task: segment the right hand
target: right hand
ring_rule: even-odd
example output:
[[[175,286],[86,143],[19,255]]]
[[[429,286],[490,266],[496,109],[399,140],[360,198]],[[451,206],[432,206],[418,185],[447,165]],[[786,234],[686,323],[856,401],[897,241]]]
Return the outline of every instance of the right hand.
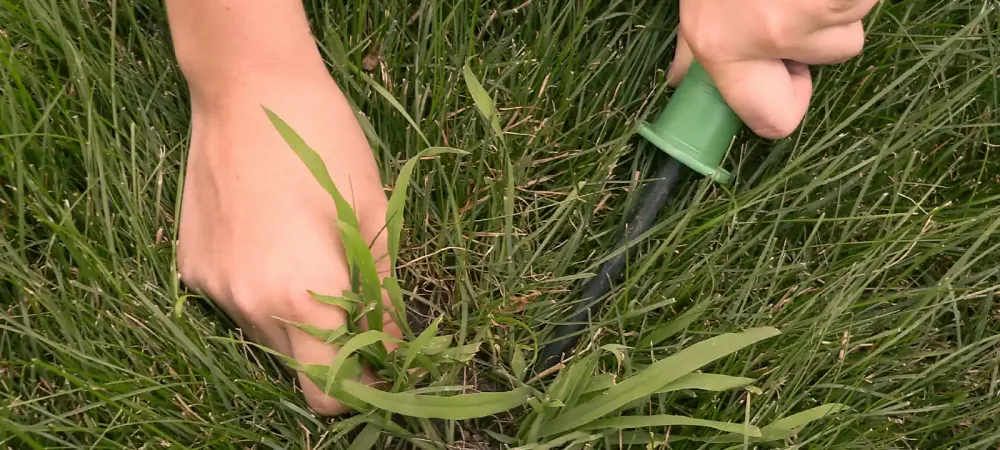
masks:
[[[715,83],[724,99],[745,124],[761,137],[779,140],[791,134],[805,115],[812,93],[812,82],[808,65],[840,63],[861,53],[864,43],[864,30],[861,20],[880,0],[680,0],[680,32],[675,56],[668,75],[668,83],[677,86],[688,70],[693,58],[698,60]]]

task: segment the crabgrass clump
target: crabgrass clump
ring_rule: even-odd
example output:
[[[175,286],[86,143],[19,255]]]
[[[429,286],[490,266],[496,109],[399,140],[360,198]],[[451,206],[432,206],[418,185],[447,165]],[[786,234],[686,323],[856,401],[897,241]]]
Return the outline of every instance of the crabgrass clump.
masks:
[[[763,427],[674,415],[621,416],[621,411],[653,395],[685,390],[720,391],[737,388],[760,392],[750,385],[754,379],[696,372],[704,366],[779,333],[774,327],[758,327],[738,333],[726,333],[697,343],[644,368],[617,383],[611,373],[599,373],[597,364],[609,346],[578,356],[562,368],[553,382],[545,386],[540,376],[522,384],[528,366],[522,357],[511,365],[506,381],[516,386],[507,392],[459,393],[468,387],[451,384],[444,374],[464,368],[479,350],[480,342],[451,347],[453,335],[438,335],[441,316],[436,319],[417,336],[409,329],[402,289],[396,276],[404,202],[413,170],[419,159],[447,153],[467,154],[455,148],[433,147],[425,149],[404,164],[395,183],[386,214],[390,275],[380,279],[374,256],[361,235],[355,211],[335,185],[320,155],[278,115],[265,108],[265,113],[287,143],[331,197],[338,214],[337,223],[351,275],[352,289],[335,296],[322,293],[310,293],[315,300],[342,308],[348,313],[348,323],[335,330],[326,330],[300,323],[293,324],[316,338],[342,348],[330,365],[303,364],[269,349],[295,369],[306,374],[328,394],[369,417],[379,416],[382,420],[369,422],[359,439],[373,444],[380,431],[392,431],[391,413],[413,421],[429,436],[436,435],[433,424],[422,419],[466,420],[487,417],[529,404],[531,409],[517,436],[503,436],[493,432],[492,437],[527,450],[582,444],[600,438],[622,438],[621,431],[659,426],[704,427],[729,433],[711,441],[759,441],[787,439],[799,426],[845,407],[839,404],[824,405]],[[493,126],[496,108],[466,64],[464,75],[479,112]],[[694,309],[674,323],[663,326],[648,337],[649,345],[656,344],[685,329],[703,310]],[[389,314],[402,329],[406,340],[400,341],[382,332],[383,289],[390,299]],[[359,383],[363,363],[371,367],[392,385],[387,392]],[[401,345],[389,353],[384,344],[390,340]],[[363,331],[355,322],[366,319],[369,331]],[[643,441],[643,436],[629,436],[629,442]],[[410,437],[415,445],[428,445]]]

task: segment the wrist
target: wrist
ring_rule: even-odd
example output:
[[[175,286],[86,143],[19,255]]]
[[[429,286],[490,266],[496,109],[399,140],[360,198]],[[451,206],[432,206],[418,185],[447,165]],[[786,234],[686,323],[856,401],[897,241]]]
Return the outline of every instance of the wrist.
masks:
[[[212,110],[224,105],[232,98],[244,98],[250,93],[262,90],[269,90],[275,86],[287,86],[285,90],[292,90],[330,84],[334,84],[332,78],[320,59],[276,60],[243,58],[226,63],[217,62],[201,65],[191,65],[182,67],[192,102],[192,107],[207,110]]]
[[[280,78],[306,81],[329,75],[314,41],[300,0],[167,0],[167,8],[176,58],[195,100],[212,98],[257,79]]]

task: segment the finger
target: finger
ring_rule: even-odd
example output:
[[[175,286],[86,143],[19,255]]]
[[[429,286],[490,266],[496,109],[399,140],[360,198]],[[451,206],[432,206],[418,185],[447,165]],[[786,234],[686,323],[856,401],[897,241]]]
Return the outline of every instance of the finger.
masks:
[[[667,84],[672,87],[677,87],[683,79],[690,67],[693,61],[693,54],[682,33],[678,33],[677,46],[676,44],[675,55],[667,74]]]
[[[808,107],[812,91],[812,80],[807,66],[799,63],[786,63],[779,60],[754,60],[704,67],[715,82],[721,94],[728,104],[749,128],[762,137],[770,139],[781,139],[791,134],[801,121]]]
[[[312,284],[290,292],[289,304],[297,304],[300,312],[295,320],[325,330],[333,330],[345,325],[348,320],[346,311],[338,307],[319,303],[308,294],[308,290],[324,294],[337,295],[346,288],[335,283],[323,283],[323,285]],[[290,324],[286,328],[290,349],[290,356],[301,364],[329,365],[340,351],[340,347],[325,342]],[[320,415],[333,416],[348,412],[349,408],[325,393],[324,386],[317,386],[305,373],[297,372],[297,377],[309,406]]]
[[[332,296],[340,296],[343,291],[350,289],[349,269],[338,242],[329,242],[320,237],[335,238],[333,233],[324,237],[321,232],[310,235],[315,239],[308,251],[294,252],[284,257],[282,264],[272,267],[262,275],[254,278],[255,282],[245,295],[252,296],[259,300],[255,304],[271,304],[276,308],[265,312],[275,317],[272,322],[277,324],[287,343],[287,347],[283,352],[300,364],[328,366],[340,351],[340,347],[300,329],[296,324],[303,324],[321,330],[337,330],[348,324],[348,313],[341,307],[321,302],[314,298],[309,292]],[[346,413],[350,408],[325,393],[325,386],[317,384],[305,373],[296,369],[295,373],[309,407],[320,415],[333,416]],[[258,317],[254,320],[264,325],[269,322],[263,317]]]
[[[818,21],[822,23],[826,26],[849,24],[855,22],[860,21],[878,4],[880,0],[824,0],[814,3],[818,7],[815,11]]]
[[[328,366],[341,351],[341,346],[328,343],[309,334],[293,326],[288,326],[287,331],[291,357],[301,364],[319,365]],[[325,416],[336,416],[349,412],[351,408],[326,393],[324,384],[318,385],[304,373],[297,371],[296,375],[298,379],[308,405],[318,414]],[[333,330],[347,323],[347,314],[343,309],[329,305],[319,305],[310,311],[310,318],[307,323],[318,328],[326,330]],[[368,385],[379,385],[380,381],[373,373],[370,368],[366,366],[359,377],[353,379]],[[295,301],[308,301],[316,303],[315,299],[310,298],[297,298]]]
[[[829,64],[834,64],[843,62],[860,54],[863,49],[865,38],[863,24],[860,20],[849,24],[828,27],[812,33],[808,36],[798,45],[781,57],[810,65]]]
[[[322,416],[338,416],[349,412],[351,408],[325,392],[325,385],[318,385],[304,373],[296,372],[297,377],[308,405],[313,411]],[[306,335],[297,337],[291,338],[291,357],[302,364],[329,365],[340,350],[339,346],[330,345],[310,336]],[[364,367],[360,379],[353,380],[369,385],[377,385],[381,382],[371,371],[368,367]]]

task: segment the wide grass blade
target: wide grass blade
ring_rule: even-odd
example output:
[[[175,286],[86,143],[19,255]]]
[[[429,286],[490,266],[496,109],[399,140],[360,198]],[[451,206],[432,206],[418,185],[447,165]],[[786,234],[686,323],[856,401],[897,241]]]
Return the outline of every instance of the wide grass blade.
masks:
[[[335,386],[340,376],[340,371],[345,362],[353,353],[367,346],[380,342],[398,342],[398,340],[389,335],[377,330],[369,330],[353,337],[343,346],[334,358],[329,367],[326,377],[326,392],[330,392],[331,388]]]
[[[334,329],[324,329],[309,324],[296,322],[288,322],[292,325],[313,337],[322,341],[327,344],[335,343],[342,337],[348,334],[348,328],[346,324]]]
[[[645,335],[636,346],[636,350],[641,350],[647,348],[653,347],[675,335],[683,331],[700,317],[704,312],[709,304],[709,302],[700,302],[675,319],[657,326]]]
[[[403,298],[403,294],[398,281],[394,276],[384,277],[382,284],[383,288],[386,292],[390,299],[391,309],[390,313],[397,326],[399,326],[406,338],[410,339],[414,338],[412,330],[410,328],[406,312],[407,310]]]
[[[812,422],[816,421],[836,413],[849,409],[846,405],[836,403],[832,403],[815,407],[778,420],[762,428],[763,437],[770,440],[776,440],[789,438],[793,436],[797,430]]]
[[[700,419],[690,417],[673,415],[652,415],[648,416],[624,416],[597,420],[586,426],[585,430],[627,429],[669,426],[691,426],[711,428],[722,431],[755,437],[762,437],[762,430],[753,425],[724,422]]]
[[[414,359],[420,354],[424,347],[428,345],[433,337],[437,334],[439,325],[443,319],[443,315],[431,322],[425,330],[413,341],[405,344],[406,350],[404,362],[401,368],[401,372],[408,370]]]
[[[761,436],[750,438],[752,442],[778,441],[794,437],[798,430],[808,424],[849,408],[845,404],[831,403],[809,409],[778,420],[760,429]],[[744,442],[744,436],[734,433],[704,440],[708,442],[721,443],[731,443]]]
[[[601,437],[601,434],[593,434],[581,431],[569,433],[544,443],[531,444],[513,448],[512,450],[548,450],[560,448],[573,448],[573,446],[578,444],[592,441]]]
[[[410,417],[438,419],[464,420],[485,417],[500,413],[525,404],[533,391],[525,386],[506,392],[494,392],[465,394],[448,397],[443,396],[385,392],[350,380],[342,380],[341,389],[348,394],[377,408]]]
[[[593,377],[589,380],[586,389],[581,393],[586,394],[597,392],[604,391],[614,386],[616,382],[616,376],[612,373],[604,373]]]
[[[264,107],[265,112],[271,122],[285,141],[299,157],[315,178],[334,200],[338,216],[338,220],[346,222],[356,229],[359,227],[359,221],[353,209],[336,187],[322,158],[319,153],[312,149],[294,129],[270,109]]]
[[[495,135],[503,142],[505,142],[504,134],[499,121],[499,113],[492,98],[472,71],[471,67],[466,63],[463,68],[463,76],[470,94],[472,97],[476,108],[482,116],[487,120]]]
[[[753,378],[737,377],[717,374],[703,373],[692,373],[685,375],[661,388],[657,393],[667,393],[682,390],[692,390],[723,391],[737,388],[747,386],[754,382]]]
[[[365,307],[368,311],[367,316],[369,328],[373,330],[382,330],[382,314],[383,310],[382,299],[382,291],[377,267],[373,256],[364,239],[357,228],[344,221],[338,221],[338,226],[341,232],[341,240],[346,252],[352,270],[357,270],[362,285],[361,294]]]
[[[523,353],[519,347],[516,347],[513,349],[513,353],[511,361],[511,366],[512,374],[515,378],[519,380],[523,378],[527,370],[527,363]]]
[[[624,380],[600,395],[566,411],[547,424],[544,435],[548,436],[565,432],[583,426],[612,412],[635,400],[656,392],[659,388],[712,362],[765,339],[776,336],[781,333],[771,326],[750,329],[739,333],[729,333],[697,343],[671,356],[653,364],[637,374]]]
[[[668,384],[655,392],[659,395],[684,390],[701,390],[718,392],[748,386],[756,380],[751,378],[739,377],[707,373],[690,373]],[[591,379],[583,393],[588,394],[605,391],[615,385],[615,374],[605,373]]]
[[[347,312],[349,317],[353,319],[357,309],[362,303],[353,292],[347,291],[340,297],[336,297],[317,293],[309,291],[310,296],[314,299],[322,303],[341,308]]]
[[[381,433],[381,429],[373,423],[368,423],[365,428],[361,431],[348,448],[348,450],[367,450],[374,447]]]
[[[391,267],[395,270],[399,249],[403,219],[403,210],[405,205],[408,188],[412,173],[417,163],[423,158],[448,153],[464,155],[469,153],[462,150],[446,147],[432,147],[423,150],[404,164],[396,180],[395,187],[389,199],[386,214],[386,220],[388,231],[388,249]]]

